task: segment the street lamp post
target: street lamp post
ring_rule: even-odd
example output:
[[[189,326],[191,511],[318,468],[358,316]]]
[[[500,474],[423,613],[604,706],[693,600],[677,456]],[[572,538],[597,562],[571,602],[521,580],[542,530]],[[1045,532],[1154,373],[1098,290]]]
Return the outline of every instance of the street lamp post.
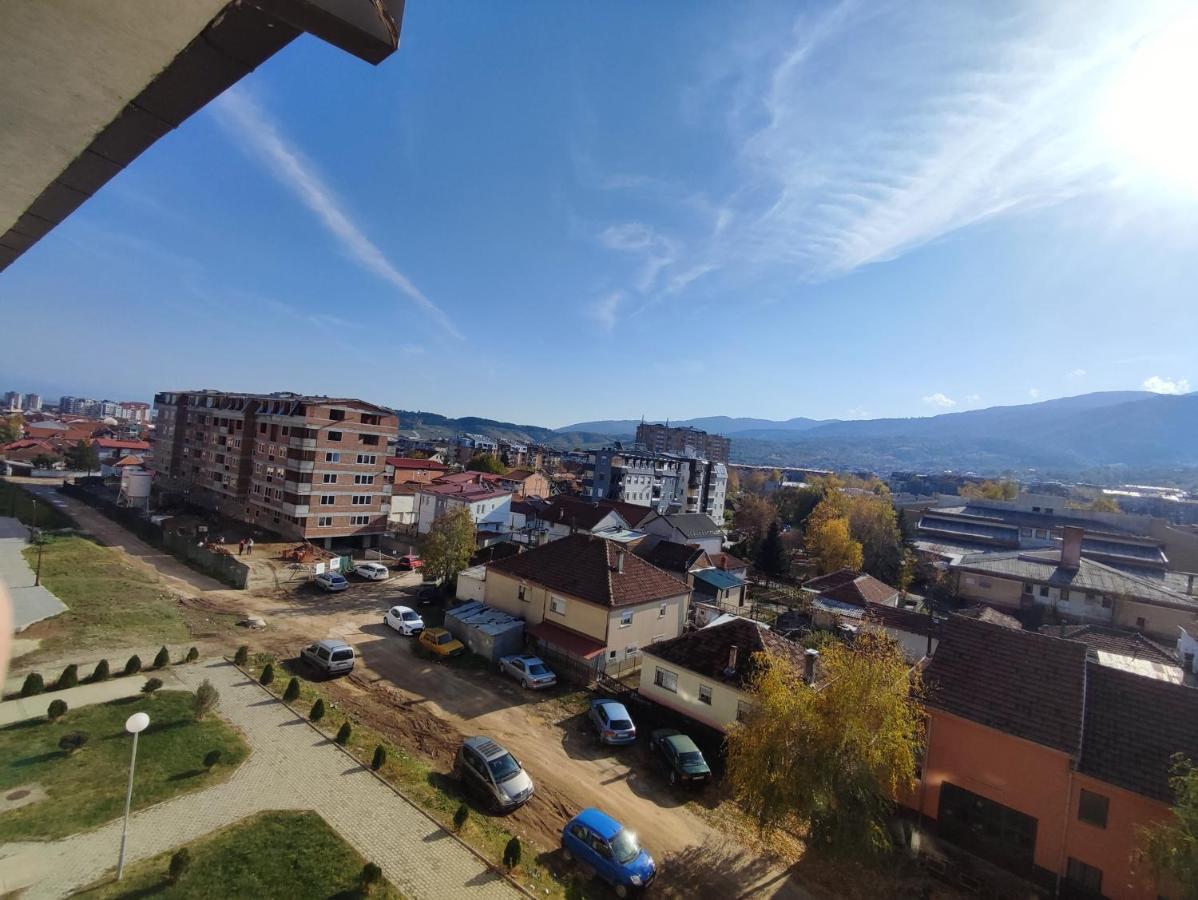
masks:
[[[149,715],[141,711],[130,716],[125,725],[126,731],[133,735],[133,742],[125,809],[116,877],[118,881],[122,879],[125,857],[127,830],[130,810],[138,742],[138,735],[148,727],[150,720]]]
[[[35,574],[35,586],[40,586],[40,574],[42,559],[42,541],[37,529],[37,522],[38,502],[35,498],[32,502],[32,517],[33,521],[32,530],[32,534],[37,544],[38,553]]]

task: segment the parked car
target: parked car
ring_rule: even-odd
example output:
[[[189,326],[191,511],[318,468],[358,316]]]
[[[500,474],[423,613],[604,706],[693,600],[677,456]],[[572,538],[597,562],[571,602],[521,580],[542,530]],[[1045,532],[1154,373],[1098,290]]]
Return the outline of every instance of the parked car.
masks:
[[[418,555],[406,555],[396,560],[396,567],[400,569],[411,571],[420,570],[423,566],[423,561]]]
[[[627,710],[622,704],[608,699],[601,698],[590,701],[589,719],[601,743],[608,744],[630,744],[636,741],[636,729]]]
[[[346,590],[349,586],[348,582],[341,574],[333,572],[325,572],[315,576],[315,582],[318,587],[328,592],[337,592]]]
[[[355,655],[353,648],[343,641],[327,639],[316,642],[302,649],[299,657],[327,676],[346,674],[353,670]]]
[[[637,837],[609,815],[595,808],[586,808],[566,824],[562,834],[562,854],[568,863],[573,858],[593,870],[602,879],[612,886],[617,896],[623,898],[645,889],[657,876],[656,866],[650,854],[640,846]]]
[[[377,581],[385,580],[391,575],[386,566],[376,562],[364,562],[355,566],[354,573],[360,577],[368,580]]]
[[[499,659],[498,667],[501,674],[506,674],[521,682],[523,687],[537,689],[551,687],[558,682],[555,674],[538,656],[522,655],[506,655]]]
[[[489,737],[475,736],[466,738],[455,757],[453,773],[468,789],[483,797],[490,808],[496,811],[505,811],[513,809],[528,801],[534,791],[533,781],[515,757],[498,743]]]
[[[426,605],[434,602],[440,597],[441,593],[438,585],[431,583],[426,583],[408,592],[410,596],[414,597],[418,605]]]
[[[465,650],[464,645],[450,634],[445,628],[435,627],[422,630],[419,636],[420,645],[430,652],[438,656],[447,658],[459,655]]]
[[[685,784],[704,784],[711,781],[712,773],[697,745],[690,737],[673,729],[664,728],[653,731],[650,740],[650,749],[657,754],[667,768],[670,785]]]
[[[383,620],[384,624],[407,636],[415,635],[424,630],[424,624],[420,615],[410,608],[405,606],[393,606],[384,616]]]

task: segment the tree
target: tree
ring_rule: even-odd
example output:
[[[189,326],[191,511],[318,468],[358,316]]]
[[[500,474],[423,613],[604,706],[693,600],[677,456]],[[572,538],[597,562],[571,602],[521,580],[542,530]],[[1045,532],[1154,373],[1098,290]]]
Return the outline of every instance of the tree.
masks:
[[[919,673],[908,668],[900,647],[882,634],[862,633],[852,645],[836,642],[824,648],[818,687],[809,686],[791,663],[765,653],[753,656],[758,668],[752,682],[753,703],[743,721],[732,728],[727,740],[727,776],[734,793],[762,829],[797,823],[807,829],[808,844],[835,853],[880,854],[889,847],[887,823],[899,794],[914,787],[917,756],[923,739]]]
[[[512,836],[505,846],[503,853],[502,860],[505,869],[510,871],[518,865],[521,859],[522,853],[522,848],[520,840],[517,836]]]
[[[219,749],[214,749],[207,752],[203,758],[202,762],[205,769],[209,771],[217,765],[222,757],[222,751]]]
[[[1174,796],[1171,819],[1138,829],[1137,838],[1139,846],[1147,860],[1158,875],[1164,875],[1175,881],[1181,890],[1179,896],[1198,897],[1198,770],[1189,759],[1177,753],[1172,760],[1170,783]]]
[[[335,742],[343,746],[347,745],[352,734],[352,727],[348,721],[342,723],[335,737]]]
[[[760,546],[756,561],[759,568],[767,574],[776,575],[786,574],[789,570],[789,560],[782,542],[779,523],[775,520],[770,523],[768,531]]]
[[[458,573],[466,568],[476,549],[475,526],[470,511],[462,505],[435,518],[423,552],[424,572],[452,584]]]
[[[242,645],[237,650],[234,657],[234,664],[240,667],[244,667],[248,663],[249,650],[248,646]]]
[[[461,832],[469,817],[469,808],[465,803],[461,803],[454,813],[452,821],[455,832]]]
[[[258,682],[264,686],[268,686],[274,681],[274,672],[273,665],[269,662],[264,666]]]
[[[76,731],[65,734],[59,739],[58,746],[66,755],[70,756],[88,742],[88,736],[86,732]]]
[[[299,697],[300,689],[298,678],[293,676],[289,681],[283,695],[283,700],[288,703],[295,701]]]
[[[1113,513],[1117,514],[1123,512],[1118,503],[1113,498],[1104,495],[1100,495],[1091,502],[1087,508],[1091,511],[1096,512]]]
[[[809,522],[805,538],[805,548],[809,556],[815,561],[818,574],[825,574],[843,568],[859,570],[863,562],[862,544],[852,539],[848,519],[842,516],[835,517],[825,517]]]
[[[997,481],[987,480],[980,483],[967,482],[959,486],[958,493],[962,497],[970,499],[1013,500],[1018,496],[1018,485],[1010,480]]]
[[[494,453],[474,453],[466,465],[466,470],[501,475],[505,474],[509,470]]]
[[[163,645],[156,655],[152,664],[152,668],[159,669],[166,667],[170,665],[170,655],[168,649]]]
[[[851,538],[861,544],[863,557],[861,569],[891,586],[898,582],[904,556],[902,538],[895,509],[888,495],[851,494],[845,496],[844,502]]]
[[[386,761],[386,751],[384,745],[378,744],[375,749],[372,760],[371,765],[372,770],[377,771],[382,768]]]
[[[78,684],[78,665],[73,663],[66,666],[55,683],[55,689],[58,690],[68,689],[74,687]]]
[[[20,697],[27,697],[41,694],[44,690],[44,681],[43,676],[38,673],[31,673],[25,677],[20,693]]]
[[[23,433],[24,418],[21,414],[17,413],[0,419],[0,444],[7,444],[18,440],[22,437]]]
[[[382,879],[382,872],[380,867],[376,864],[372,862],[367,862],[363,867],[359,875],[358,882],[360,891],[368,896],[374,888]]]
[[[187,652],[184,661],[188,663],[195,662],[199,656],[198,648],[192,645]]]
[[[747,494],[742,496],[736,506],[733,520],[736,528],[744,532],[752,544],[756,544],[765,536],[771,525],[777,518],[777,510],[773,504],[758,495]]]
[[[81,440],[66,450],[64,456],[67,466],[74,471],[86,471],[88,475],[99,467],[99,457],[97,449],[92,442]]]
[[[205,678],[196,691],[193,702],[193,710],[196,720],[201,719],[219,703],[219,691]]]
[[[155,693],[163,687],[163,683],[161,679],[157,678],[149,678],[141,688],[141,692],[153,697]]]
[[[96,665],[89,680],[93,683],[107,681],[110,677],[110,666],[107,659],[101,659]]]
[[[53,457],[45,453],[41,453],[32,458],[32,463],[33,467],[39,469],[52,469],[56,461]]]
[[[191,855],[189,850],[185,847],[176,851],[171,857],[168,870],[167,879],[169,884],[176,884],[185,874],[190,867],[191,863]]]
[[[141,669],[142,664],[139,656],[135,654],[130,657],[125,666],[123,671],[126,676],[137,674]]]
[[[779,517],[786,523],[794,527],[803,527],[814,510],[824,496],[824,488],[817,484],[810,484],[801,488],[788,488],[777,492],[773,498]]]
[[[51,721],[55,721],[63,717],[68,712],[68,707],[65,701],[61,699],[53,699],[50,703],[47,709],[47,718]]]
[[[318,722],[325,716],[325,705],[323,699],[317,698],[312,707],[309,716],[310,721],[314,723]]]

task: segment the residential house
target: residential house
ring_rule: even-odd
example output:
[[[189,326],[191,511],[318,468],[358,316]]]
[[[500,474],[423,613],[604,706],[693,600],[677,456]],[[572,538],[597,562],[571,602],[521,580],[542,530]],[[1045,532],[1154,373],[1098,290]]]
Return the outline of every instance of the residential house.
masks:
[[[555,540],[577,532],[595,533],[634,528],[647,513],[644,508],[616,501],[600,501],[594,502],[580,498],[559,495],[554,497],[541,509],[540,518],[548,527],[548,540]]]
[[[1138,828],[1169,818],[1173,795],[1168,781],[1172,754],[1179,752],[1198,760],[1198,690],[1164,680],[1149,678],[1097,663],[1086,644],[952,615],[925,675],[927,720],[926,744],[917,791],[907,800],[941,838],[1052,891],[1060,887],[1062,894],[1137,900],[1171,895],[1168,886],[1154,885],[1147,867],[1134,870]]]
[[[100,474],[105,477],[119,477],[126,471],[133,473],[145,472],[144,457],[136,455],[128,455],[117,459],[111,459],[101,464]]]
[[[551,493],[549,480],[543,473],[526,469],[512,469],[498,477],[498,483],[506,489],[511,491],[516,498],[521,500],[530,497],[548,498]]]
[[[456,508],[464,507],[468,510],[477,530],[488,532],[506,532],[510,527],[512,494],[485,480],[467,480],[455,482],[440,481],[433,484],[418,486],[416,497],[416,523],[418,534],[428,534],[436,518]]]
[[[872,603],[887,606],[898,606],[900,591],[869,575],[847,568],[810,579],[802,585],[802,590],[814,600],[829,599],[863,608]]]
[[[934,654],[943,625],[941,621],[925,613],[869,602],[865,609],[857,630],[876,631],[885,634],[901,646],[905,657],[909,662],[914,663]]]
[[[415,530],[417,525],[418,510],[417,508],[420,483],[401,483],[393,485],[389,517],[389,524],[393,529],[408,532]]]
[[[1090,658],[1097,663],[1141,675],[1179,683],[1184,682],[1184,674],[1177,652],[1135,631],[1094,624],[1074,625],[1041,626],[1040,633],[1083,643],[1090,647]]]
[[[714,567],[738,576],[747,581],[750,567],[749,563],[725,552],[721,552],[709,555],[710,562]]]
[[[706,602],[718,606],[722,609],[735,611],[743,608],[747,601],[747,585],[743,578],[723,570],[712,567],[695,571],[692,575],[696,601]]]
[[[645,647],[680,635],[686,618],[691,588],[671,574],[654,567],[616,543],[592,535],[574,534],[488,565],[485,581],[485,603],[527,620],[527,633],[535,638],[543,654],[564,660],[583,672],[595,673],[611,667],[638,663]]]
[[[712,728],[725,731],[748,711],[752,703],[750,687],[758,666],[757,653],[766,653],[781,659],[801,670],[805,669],[807,656],[802,646],[777,635],[754,621],[733,617],[728,621],[696,630],[644,649],[638,691],[645,698]]]
[[[637,554],[651,564],[674,574],[694,587],[694,573],[699,570],[712,568],[712,562],[708,553],[697,545],[686,544],[668,540],[660,540],[654,543],[644,542],[636,549]]]
[[[639,529],[662,539],[687,544],[696,544],[711,555],[721,552],[724,534],[720,526],[708,516],[700,513],[682,513],[670,514],[654,513],[646,518],[638,525]]]
[[[120,440],[109,438],[96,438],[92,442],[101,463],[111,463],[131,454],[140,456],[150,453],[151,446],[149,442],[138,440]]]
[[[385,476],[390,477],[393,484],[429,484],[448,473],[449,467],[443,463],[430,459],[396,456],[386,458],[386,465]]]

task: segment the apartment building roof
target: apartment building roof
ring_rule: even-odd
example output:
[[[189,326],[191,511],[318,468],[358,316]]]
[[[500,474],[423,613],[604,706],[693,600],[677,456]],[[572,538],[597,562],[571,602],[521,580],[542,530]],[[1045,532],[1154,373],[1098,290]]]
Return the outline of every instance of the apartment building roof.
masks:
[[[802,585],[803,589],[825,597],[863,607],[870,603],[885,604],[894,600],[900,591],[871,576],[851,569],[842,569],[809,580]]]
[[[443,463],[429,459],[402,457],[387,457],[387,463],[396,469],[411,470],[426,470],[442,471],[447,470],[448,466]]]
[[[583,600],[609,607],[635,605],[678,596],[691,590],[685,583],[622,548],[619,544],[586,534],[574,534],[517,555],[489,564],[488,569],[538,584]]]
[[[688,633],[675,638],[655,643],[642,649],[643,653],[684,668],[699,675],[726,683],[738,689],[747,689],[760,667],[753,654],[764,652],[783,660],[801,671],[804,664],[805,647],[775,634],[770,630],[749,619],[736,618]],[[734,647],[736,652],[735,667],[729,667]]]

